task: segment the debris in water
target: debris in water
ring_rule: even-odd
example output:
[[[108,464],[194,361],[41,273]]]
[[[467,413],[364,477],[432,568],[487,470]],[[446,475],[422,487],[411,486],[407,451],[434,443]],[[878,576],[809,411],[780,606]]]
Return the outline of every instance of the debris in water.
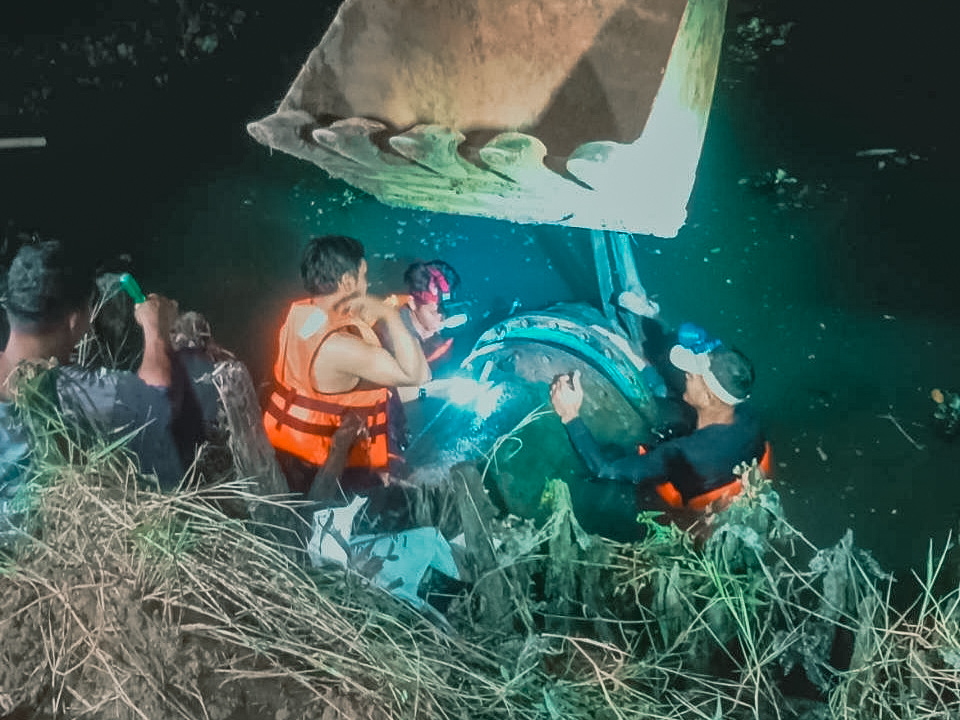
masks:
[[[775,172],[774,181],[776,184],[785,183],[796,183],[797,179],[789,175],[785,170],[781,168],[777,168]]]
[[[877,161],[877,169],[883,170],[890,161],[899,166],[906,166],[912,162],[927,159],[917,153],[908,151],[903,151],[893,148],[873,148],[856,152],[856,157],[861,158],[879,158]]]
[[[946,439],[951,439],[960,432],[960,395],[953,392],[935,389],[930,392],[931,399],[937,404],[933,414],[934,425],[937,432]]]
[[[921,451],[925,449],[924,445],[919,443],[910,436],[905,430],[900,423],[892,414],[888,413],[889,414],[878,415],[879,418],[890,420],[898,430],[916,449]]]
[[[727,50],[730,56],[735,62],[746,65],[755,63],[762,53],[768,52],[774,48],[781,48],[786,45],[787,37],[796,22],[791,21],[775,25],[767,22],[755,15],[748,22],[739,24],[736,29],[736,42],[728,45]]]
[[[799,181],[782,168],[777,168],[772,171],[768,170],[753,176],[742,177],[738,181],[738,185],[747,187],[760,194],[769,194],[776,197],[778,209],[784,209],[789,207],[798,208],[811,207],[810,199],[812,194],[823,195],[827,190],[827,186],[822,183],[812,187],[809,183]]]

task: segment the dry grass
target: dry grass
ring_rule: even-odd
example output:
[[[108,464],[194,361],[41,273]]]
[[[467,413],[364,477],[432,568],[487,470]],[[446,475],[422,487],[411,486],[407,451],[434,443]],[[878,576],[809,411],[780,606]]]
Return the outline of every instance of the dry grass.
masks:
[[[350,572],[332,569],[306,570],[244,521],[228,517],[221,509],[226,501],[249,505],[252,484],[238,481],[209,485],[194,477],[173,495],[147,489],[121,447],[97,446],[71,439],[55,416],[42,414],[31,424],[37,436],[29,535],[4,568],[0,582],[0,713],[25,705],[48,717],[139,718],[315,717],[552,719],[772,718],[797,716],[784,691],[784,676],[802,674],[821,693],[820,716],[842,718],[947,718],[960,714],[958,606],[960,591],[934,592],[947,552],[931,555],[916,604],[900,612],[889,601],[889,580],[849,534],[834,547],[818,551],[784,520],[775,494],[753,469],[745,496],[712,522],[712,534],[701,548],[687,534],[657,525],[644,543],[618,544],[582,532],[573,515],[566,485],[551,482],[546,497],[553,511],[544,526],[496,518],[485,504],[476,469],[462,466],[452,474],[448,501],[432,503],[447,515],[456,509],[469,543],[464,561],[471,584],[448,609],[443,623],[432,622]],[[848,668],[836,669],[829,661],[838,633],[854,639]],[[278,512],[294,512],[292,505],[272,500]]]

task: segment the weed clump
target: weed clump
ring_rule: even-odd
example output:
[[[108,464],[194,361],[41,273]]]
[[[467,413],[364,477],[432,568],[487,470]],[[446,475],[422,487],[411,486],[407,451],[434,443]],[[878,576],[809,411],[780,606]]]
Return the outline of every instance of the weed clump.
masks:
[[[755,467],[744,469],[745,492],[728,509],[702,517],[700,531],[692,534],[641,515],[650,530],[642,542],[620,544],[584,532],[574,515],[566,484],[548,482],[544,524],[499,516],[485,495],[481,469],[470,463],[454,467],[446,487],[409,491],[420,522],[463,535],[457,555],[464,582],[439,610],[420,614],[348,567],[307,568],[252,516],[229,515],[223,507],[270,507],[269,517],[298,513],[295,502],[258,495],[255,482],[234,477],[211,483],[195,472],[175,494],[159,494],[140,476],[122,445],[73,445],[55,416],[45,416],[35,428],[51,439],[33,456],[28,530],[3,564],[0,580],[0,713],[27,708],[37,717],[148,718],[224,718],[251,715],[284,718],[601,718],[605,719],[826,717],[849,718],[950,717],[960,712],[960,635],[957,622],[958,590],[938,598],[933,591],[947,553],[931,554],[918,601],[902,612],[892,608],[889,577],[848,533],[833,548],[817,549],[785,520],[776,493]]]

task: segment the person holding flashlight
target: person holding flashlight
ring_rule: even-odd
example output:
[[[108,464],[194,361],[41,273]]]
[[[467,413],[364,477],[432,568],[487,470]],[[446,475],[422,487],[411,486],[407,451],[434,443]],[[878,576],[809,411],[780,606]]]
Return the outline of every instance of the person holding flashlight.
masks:
[[[185,457],[174,433],[192,406],[184,397],[190,390],[170,346],[170,328],[177,314],[177,302],[151,293],[135,309],[136,320],[143,330],[144,340],[142,360],[136,373],[102,368],[93,370],[72,363],[74,348],[91,325],[91,302],[94,296],[94,268],[77,252],[71,252],[58,240],[46,240],[21,246],[10,266],[2,303],[11,332],[0,360],[0,527],[3,523],[3,503],[13,496],[26,475],[29,441],[13,402],[18,390],[19,371],[25,364],[51,368],[50,401],[58,408],[71,432],[75,431],[81,443],[92,434],[110,438],[133,434],[127,446],[137,456],[142,472],[154,475],[162,489],[176,488],[193,456]]]

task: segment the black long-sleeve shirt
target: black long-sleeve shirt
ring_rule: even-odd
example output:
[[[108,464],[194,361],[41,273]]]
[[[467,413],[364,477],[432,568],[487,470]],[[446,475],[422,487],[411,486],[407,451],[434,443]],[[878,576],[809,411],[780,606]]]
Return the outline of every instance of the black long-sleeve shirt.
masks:
[[[570,440],[592,474],[602,480],[610,480],[650,486],[669,481],[676,487],[685,501],[732,481],[734,468],[741,463],[761,458],[764,452],[765,437],[753,413],[741,405],[735,409],[734,422],[728,425],[714,424],[695,431],[690,435],[665,441],[643,455],[629,455],[611,459],[606,456],[582,419],[578,417],[566,424]]]

